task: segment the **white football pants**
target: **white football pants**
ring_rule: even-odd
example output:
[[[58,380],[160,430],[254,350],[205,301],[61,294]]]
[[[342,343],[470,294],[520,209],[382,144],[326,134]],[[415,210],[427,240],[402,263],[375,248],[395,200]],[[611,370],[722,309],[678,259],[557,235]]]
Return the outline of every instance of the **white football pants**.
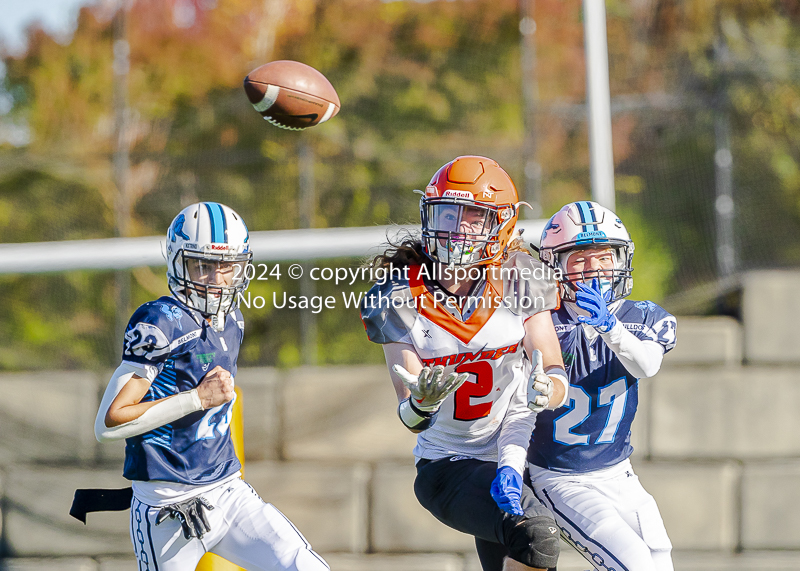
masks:
[[[553,513],[562,533],[562,537],[586,558],[599,571],[673,571],[671,556],[671,545],[655,500],[644,490],[628,459],[612,467],[587,473],[559,473],[531,466],[530,471],[535,494]]]
[[[131,509],[131,535],[139,571],[193,571],[202,556],[207,552],[212,552],[249,571],[329,571],[329,567],[320,556],[315,553],[302,535],[284,515],[272,505],[264,502],[246,482],[237,478],[201,495],[216,509],[206,511],[211,530],[201,539],[185,540],[180,522],[176,519],[168,519],[156,526],[155,521],[160,508],[146,505],[134,497]]]

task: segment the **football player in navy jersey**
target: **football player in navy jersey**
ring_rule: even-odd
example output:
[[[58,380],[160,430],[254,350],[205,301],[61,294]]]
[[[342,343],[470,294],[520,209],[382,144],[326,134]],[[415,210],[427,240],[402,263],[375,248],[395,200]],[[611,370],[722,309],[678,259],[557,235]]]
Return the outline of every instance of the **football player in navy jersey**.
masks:
[[[566,205],[548,221],[541,238],[540,259],[546,264],[563,272],[560,288],[563,305],[552,314],[570,384],[566,409],[539,413],[528,454],[529,470],[535,494],[554,514],[563,536],[598,570],[635,571],[672,571],[671,545],[655,501],[641,485],[631,466],[630,427],[638,405],[638,381],[658,373],[665,353],[674,347],[676,340],[676,318],[651,301],[627,301],[632,288],[632,260],[634,245],[622,221],[612,212],[596,203],[584,201]]]
[[[101,442],[126,438],[124,476],[132,481],[131,536],[140,570],[177,571],[193,570],[205,552],[213,552],[249,570],[328,571],[328,567],[281,511],[263,501],[241,477],[241,466],[235,454],[229,431],[239,350],[245,325],[235,298],[248,287],[246,267],[251,258],[247,227],[239,215],[226,206],[207,201],[184,208],[170,225],[166,244],[168,281],[171,294],[137,308],[126,329],[122,360],[108,385],[95,422],[96,436]]]

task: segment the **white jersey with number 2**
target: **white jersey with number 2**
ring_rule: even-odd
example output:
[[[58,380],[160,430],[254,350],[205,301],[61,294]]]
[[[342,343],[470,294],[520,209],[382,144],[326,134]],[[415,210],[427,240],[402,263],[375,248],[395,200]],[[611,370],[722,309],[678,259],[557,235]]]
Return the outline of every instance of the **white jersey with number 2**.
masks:
[[[557,308],[556,284],[549,280],[525,279],[518,274],[516,279],[492,279],[492,274],[465,299],[451,297],[448,302],[439,287],[417,266],[411,266],[408,279],[374,285],[362,302],[361,314],[370,339],[378,343],[403,343],[412,345],[425,366],[444,365],[446,375],[452,372],[469,373],[466,382],[443,402],[434,425],[419,434],[414,452],[416,458],[437,459],[453,456],[464,456],[489,461],[497,461],[497,441],[505,421],[512,416],[532,430],[536,415],[527,409],[526,381],[531,369],[522,345],[525,321],[538,312]],[[540,263],[519,252],[504,263],[504,267],[517,266],[533,268]],[[494,273],[495,277],[512,275]]]

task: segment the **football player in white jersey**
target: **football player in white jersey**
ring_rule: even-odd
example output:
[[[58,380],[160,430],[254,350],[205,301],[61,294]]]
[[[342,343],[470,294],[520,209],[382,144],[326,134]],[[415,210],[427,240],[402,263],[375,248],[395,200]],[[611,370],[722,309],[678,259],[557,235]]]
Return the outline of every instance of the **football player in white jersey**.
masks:
[[[213,552],[250,571],[329,571],[328,567],[289,520],[271,504],[265,503],[243,479],[229,432],[238,355],[245,325],[235,297],[248,286],[246,267],[251,259],[248,230],[240,216],[228,207],[210,201],[185,207],[170,225],[167,237],[168,278],[171,295],[145,304],[135,311],[126,330],[121,364],[112,377],[97,415],[94,432],[101,442],[126,439],[124,476],[133,482],[132,501],[129,490],[127,500],[131,510],[131,536],[140,571],[192,571],[205,552]],[[125,508],[124,504],[113,507],[108,504],[109,490],[103,495],[88,495],[78,512]]]
[[[538,416],[528,457],[531,480],[536,496],[552,510],[564,537],[597,569],[605,571],[672,571],[671,544],[654,499],[642,487],[630,464],[630,427],[638,405],[638,380],[657,374],[664,356],[676,343],[676,319],[651,301],[629,301],[634,244],[621,220],[613,212],[593,202],[582,201],[566,205],[550,219],[543,232],[539,255],[544,263],[563,272],[561,284],[562,307],[552,313],[570,383],[567,411],[545,411]]]
[[[433,177],[421,200],[422,240],[411,238],[376,258],[375,265],[389,271],[391,279],[376,283],[362,302],[361,311],[369,339],[384,346],[386,360],[399,402],[398,417],[417,436],[415,493],[421,504],[446,525],[475,537],[478,553],[485,571],[547,569],[556,565],[559,547],[558,531],[553,518],[523,482],[527,447],[538,411],[564,403],[568,386],[550,311],[558,305],[556,285],[542,264],[510,243],[521,204],[510,176],[494,161],[484,157],[464,156],[445,164]]]

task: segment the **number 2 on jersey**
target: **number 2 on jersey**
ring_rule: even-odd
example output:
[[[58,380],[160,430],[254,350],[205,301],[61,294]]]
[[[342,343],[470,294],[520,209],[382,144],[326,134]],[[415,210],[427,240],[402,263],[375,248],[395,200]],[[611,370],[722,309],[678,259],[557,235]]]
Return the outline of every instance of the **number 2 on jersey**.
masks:
[[[454,398],[454,420],[470,421],[489,416],[493,402],[489,401],[484,403],[472,404],[471,399],[486,397],[491,393],[493,386],[493,371],[491,365],[483,360],[460,365],[455,368],[456,373],[470,373],[476,377],[473,382],[469,377],[455,393]]]
[[[570,389],[570,403],[571,409],[556,419],[554,423],[554,440],[560,444],[571,445],[589,445],[590,434],[576,434],[571,432],[585,421],[591,414],[591,396],[581,387],[572,385]],[[594,444],[605,444],[613,442],[618,428],[624,414],[627,397],[626,377],[622,377],[601,388],[598,393],[598,407],[610,407],[606,424]]]

